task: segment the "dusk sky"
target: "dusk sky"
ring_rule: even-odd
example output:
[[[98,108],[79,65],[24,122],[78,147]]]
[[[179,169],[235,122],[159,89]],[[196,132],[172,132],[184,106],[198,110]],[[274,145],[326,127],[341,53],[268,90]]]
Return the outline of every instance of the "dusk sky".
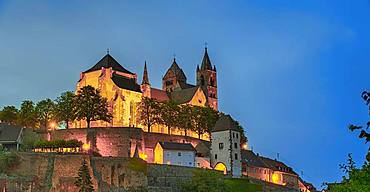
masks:
[[[195,83],[196,64],[200,64],[204,50],[204,43],[208,42],[209,54],[212,62],[217,68],[219,99],[220,110],[231,115],[243,125],[251,146],[255,152],[273,158],[280,154],[280,160],[290,166],[306,180],[320,188],[322,182],[340,181],[342,174],[338,164],[346,162],[347,154],[351,152],[358,166],[363,164],[368,146],[346,127],[351,123],[364,124],[368,118],[368,110],[361,98],[362,91],[370,89],[370,4],[368,0],[348,1],[300,0],[209,1],[203,0],[183,1],[26,1],[0,1],[0,108],[7,105],[19,106],[22,101],[28,99],[36,101],[47,98],[55,99],[61,92],[74,89],[81,72],[88,69],[104,56],[108,47],[112,54],[125,68],[137,73],[141,82],[144,61],[147,61],[150,81],[153,87],[161,87],[161,80],[176,53],[177,63],[182,67],[190,83]]]

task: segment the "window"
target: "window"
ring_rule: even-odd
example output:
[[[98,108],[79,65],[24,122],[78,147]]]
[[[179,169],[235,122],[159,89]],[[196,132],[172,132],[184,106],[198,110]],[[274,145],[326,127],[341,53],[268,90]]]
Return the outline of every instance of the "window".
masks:
[[[205,79],[203,75],[201,75],[200,79],[202,87],[204,84],[205,86]]]
[[[234,148],[237,149],[237,143],[234,143]]]
[[[217,161],[217,154],[215,154],[215,158]]]
[[[166,85],[172,85],[173,83],[173,81],[171,80],[167,81],[166,80]]]
[[[235,133],[233,131],[233,136],[231,137],[235,138]]]
[[[181,156],[182,155],[181,152],[178,152],[178,156]]]
[[[238,160],[238,155],[239,154],[235,153],[235,160]]]
[[[189,165],[192,165],[192,162],[189,162]]]
[[[219,143],[219,148],[221,151],[224,147],[224,144],[223,143]]]
[[[238,133],[236,133],[236,137],[238,140]]]

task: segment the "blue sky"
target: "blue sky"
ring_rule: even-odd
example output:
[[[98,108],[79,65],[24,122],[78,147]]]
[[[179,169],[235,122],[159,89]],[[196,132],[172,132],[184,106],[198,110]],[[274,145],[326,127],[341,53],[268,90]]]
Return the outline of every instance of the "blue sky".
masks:
[[[303,172],[303,178],[319,187],[322,182],[340,180],[342,174],[338,165],[346,161],[347,154],[352,152],[357,164],[362,164],[367,146],[345,127],[350,123],[363,123],[368,117],[367,109],[360,97],[362,91],[370,88],[369,72],[370,68],[370,8],[369,1],[328,1],[318,0],[296,1],[263,0],[243,1],[79,1],[0,1],[0,106],[11,105],[18,105],[22,100],[29,99],[36,101],[46,98],[55,98],[63,91],[74,90],[80,72],[89,68],[105,55],[107,47],[111,49],[111,54],[125,67],[141,76],[145,59],[148,64],[149,75],[152,85],[160,87],[162,76],[170,65],[173,55],[176,54],[177,61],[186,73],[189,81],[194,83],[196,65],[200,63],[204,49],[204,42],[208,42],[209,52],[212,62],[217,66],[220,110],[229,113],[243,125],[253,149],[263,155],[274,157],[279,153],[280,159],[290,165],[299,173]]]

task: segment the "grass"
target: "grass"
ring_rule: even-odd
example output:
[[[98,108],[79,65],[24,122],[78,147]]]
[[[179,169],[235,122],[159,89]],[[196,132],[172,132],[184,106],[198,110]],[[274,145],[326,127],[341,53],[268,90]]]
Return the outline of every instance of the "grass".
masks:
[[[249,183],[251,182],[247,179],[246,179],[229,178],[225,179],[225,183],[227,186],[230,192],[262,192],[262,186],[260,185]]]

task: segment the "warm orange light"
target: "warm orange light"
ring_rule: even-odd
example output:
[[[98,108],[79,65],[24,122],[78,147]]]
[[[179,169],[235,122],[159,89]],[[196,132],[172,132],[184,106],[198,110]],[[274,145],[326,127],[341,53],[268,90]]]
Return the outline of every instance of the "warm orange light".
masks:
[[[84,143],[82,147],[82,148],[84,151],[88,151],[90,148],[90,144],[88,143]]]
[[[272,176],[272,182],[278,184],[279,182],[279,175],[277,173],[273,173]]]
[[[245,142],[242,146],[243,149],[246,150],[247,150],[247,144]]]
[[[217,163],[215,167],[214,166],[214,170],[221,171],[225,172],[223,173],[226,174],[227,172],[226,166],[222,163]]]
[[[140,158],[144,160],[148,159],[147,158],[147,154],[143,153],[144,152],[139,152],[139,158]]]

